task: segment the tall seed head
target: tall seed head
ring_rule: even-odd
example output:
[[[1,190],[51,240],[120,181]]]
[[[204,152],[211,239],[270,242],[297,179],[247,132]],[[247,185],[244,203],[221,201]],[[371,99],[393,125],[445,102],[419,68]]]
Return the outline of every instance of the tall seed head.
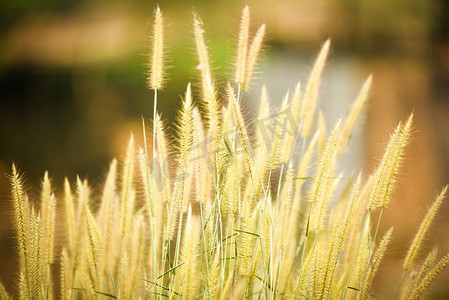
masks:
[[[63,248],[60,261],[60,271],[61,293],[61,299],[66,300],[70,300],[72,295],[72,288],[73,284],[72,279],[72,269],[73,267],[67,251],[65,248]]]
[[[42,183],[41,202],[41,211],[40,209],[42,220],[42,230],[44,250],[45,260],[46,263],[52,263],[54,254],[53,252],[54,240],[55,221],[56,213],[56,201],[52,191],[50,180],[47,172],[45,172],[44,178]]]
[[[67,178],[65,178],[64,183],[64,202],[65,218],[65,222],[68,244],[69,242],[69,249],[73,247],[74,247],[75,239],[76,226],[75,219],[75,209],[73,195],[71,189],[70,184]]]
[[[286,134],[286,119],[287,111],[289,108],[289,94],[288,91],[284,98],[279,113],[278,117],[276,120],[276,128],[274,134],[273,144],[271,150],[269,164],[269,170],[275,169],[279,162],[284,162],[286,161],[281,161],[284,148],[287,144],[284,139]]]
[[[238,42],[237,53],[235,67],[236,68],[235,75],[235,82],[242,84],[244,83],[245,79],[247,63],[248,43],[249,36],[250,14],[249,7],[245,6],[243,10],[240,25],[239,37]]]
[[[272,216],[271,211],[268,205],[267,205],[264,210],[261,216],[262,220],[261,229],[261,236],[262,252],[265,268],[267,272],[270,270],[270,266],[272,259],[272,255],[273,251],[272,246],[272,233],[273,227],[271,221]]]
[[[370,294],[374,278],[375,275],[380,265],[382,259],[385,253],[391,238],[393,232],[393,228],[390,228],[384,236],[381,241],[374,255],[367,274],[364,281],[363,286],[362,292],[359,299],[368,299],[368,295]]]
[[[209,59],[208,53],[208,49],[205,43],[204,36],[204,31],[202,27],[202,23],[198,16],[194,15],[193,25],[196,50],[198,58],[199,64],[197,68],[201,72],[203,100],[207,101],[211,99],[215,98],[215,92],[211,75]]]
[[[437,256],[438,250],[439,249],[435,248],[430,252],[429,252],[426,258],[422,264],[421,268],[417,273],[416,277],[414,278],[413,279],[413,284],[409,285],[409,289],[421,282],[428,273],[432,266],[435,262]]]
[[[152,53],[150,61],[150,69],[148,77],[148,88],[155,90],[162,89],[163,87],[165,73],[164,70],[164,32],[163,15],[158,5],[154,13],[153,30],[153,36]]]
[[[189,158],[189,153],[192,143],[193,135],[192,137],[193,129],[193,113],[192,98],[191,87],[190,82],[187,87],[183,104],[181,111],[178,117],[178,132],[179,146],[179,163],[182,168],[188,167],[187,166]]]
[[[122,177],[121,205],[121,214],[122,218],[121,223],[121,232],[123,238],[128,229],[130,219],[130,215],[133,211],[133,207],[131,201],[133,190],[134,173],[135,155],[135,145],[133,136],[131,136],[128,144],[125,162],[123,166]]]
[[[318,96],[318,92],[321,80],[321,76],[324,69],[330,46],[330,40],[328,39],[324,44],[316,60],[315,64],[311,73],[309,79],[305,92],[303,105],[300,113],[300,117],[304,120],[301,134],[304,137],[308,137],[311,129],[317,105]]]
[[[404,270],[410,269],[414,264],[425,237],[432,222],[447,193],[448,187],[447,185],[441,192],[438,196],[433,204],[429,209],[425,217],[422,222],[418,231],[409,249],[403,265]]]
[[[248,54],[246,70],[245,71],[245,77],[242,88],[243,90],[247,90],[249,86],[250,81],[253,75],[255,66],[256,66],[257,59],[260,53],[263,41],[265,34],[265,24],[264,24],[259,27],[259,28],[250,46]]]
[[[413,120],[413,113],[404,125],[400,124],[396,128],[395,132],[391,135],[390,140],[375,175],[375,182],[370,195],[368,207],[369,210],[374,210],[375,208],[382,207],[384,208],[388,206],[396,179],[404,157],[405,149],[409,142],[410,138]]]
[[[417,284],[412,292],[409,296],[408,299],[413,300],[420,299],[422,295],[435,278],[449,265],[449,253],[439,260],[436,264],[427,274],[422,280],[419,284]]]
[[[269,138],[267,122],[269,118],[269,114],[270,108],[268,94],[267,90],[265,85],[263,85],[261,91],[260,101],[257,118],[256,122],[255,135],[255,148],[257,148],[257,153],[261,153],[265,152],[267,148],[267,144],[270,144]]]
[[[361,89],[355,102],[354,103],[346,121],[343,126],[340,140],[337,147],[337,152],[339,156],[342,152],[345,145],[350,138],[355,124],[359,117],[367,101],[369,92],[371,87],[372,79],[372,74],[366,80]]]
[[[24,191],[22,179],[15,165],[13,163],[12,168],[12,175],[10,179],[12,188],[12,197],[14,209],[15,224],[21,258],[21,267],[27,268],[27,257],[29,249],[29,242],[30,238],[29,233],[29,225],[30,211],[28,199]],[[23,268],[21,271],[24,272]]]
[[[197,261],[195,255],[196,245],[199,239],[199,225],[198,220],[192,217],[192,210],[190,204],[189,206],[187,216],[187,221],[186,226],[184,230],[184,234],[181,248],[180,257],[182,262],[183,260],[184,265],[180,267],[180,271],[179,278],[183,281],[181,282],[182,288],[182,293],[183,299],[196,299],[196,293],[199,285],[198,282],[199,277],[197,273]]]
[[[217,137],[220,121],[219,110],[220,106],[217,99],[214,81],[211,74],[208,50],[204,38],[204,31],[202,27],[202,23],[198,16],[194,15],[194,21],[193,23],[196,49],[199,63],[198,68],[201,73],[202,99],[205,103],[205,107],[207,123],[211,132],[212,139]]]

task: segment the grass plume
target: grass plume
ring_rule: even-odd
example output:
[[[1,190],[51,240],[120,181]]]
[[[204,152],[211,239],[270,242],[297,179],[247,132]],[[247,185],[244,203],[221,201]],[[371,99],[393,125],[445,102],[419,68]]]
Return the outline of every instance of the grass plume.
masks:
[[[441,192],[438,196],[433,204],[429,209],[419,228],[419,229],[413,241],[412,242],[410,247],[404,260],[403,268],[406,270],[410,269],[414,264],[416,260],[417,256],[424,241],[424,239],[434,218],[447,193],[448,187],[447,185]]]
[[[164,20],[162,12],[158,6],[157,6],[154,13],[153,29],[152,42],[152,53],[150,63],[150,71],[147,78],[148,82],[148,87],[153,90],[158,90],[163,88],[164,81],[165,77],[164,66]]]
[[[65,179],[62,196],[52,185],[48,172],[43,177],[39,202],[28,198],[23,178],[13,164],[10,177],[15,235],[20,266],[14,293],[0,284],[0,299],[244,299],[356,299],[379,298],[383,288],[376,289],[375,279],[383,275],[379,267],[392,236],[391,229],[378,241],[381,218],[373,222],[373,212],[379,208],[381,214],[395,198],[393,192],[412,132],[413,114],[395,128],[375,171],[362,175],[345,177],[337,172],[339,160],[366,105],[371,84],[371,76],[365,81],[345,120],[330,124],[322,112],[316,119],[319,89],[330,48],[330,40],[324,42],[305,87],[299,83],[284,98],[280,107],[270,107],[269,90],[263,86],[256,116],[246,115],[248,90],[266,33],[264,24],[251,37],[249,7],[243,9],[234,65],[235,71],[223,86],[213,79],[203,25],[199,16],[193,15],[193,33],[201,88],[198,92],[188,84],[178,114],[173,135],[167,134],[170,125],[157,112],[157,93],[165,84],[164,36],[163,15],[157,6],[153,24],[153,48],[146,85],[154,91],[153,123],[152,134],[143,121],[144,145],[138,145],[132,135],[122,160],[112,160],[102,190],[97,192],[83,178]],[[449,263],[448,254],[437,261],[436,251],[431,252],[422,263],[419,256],[428,242],[426,236],[447,191],[446,186],[437,198],[424,219],[405,257],[402,275],[395,294],[414,299],[420,298]],[[56,240],[55,228],[61,228],[64,239]],[[222,106],[220,90],[227,103]],[[57,217],[62,211],[64,218]]]

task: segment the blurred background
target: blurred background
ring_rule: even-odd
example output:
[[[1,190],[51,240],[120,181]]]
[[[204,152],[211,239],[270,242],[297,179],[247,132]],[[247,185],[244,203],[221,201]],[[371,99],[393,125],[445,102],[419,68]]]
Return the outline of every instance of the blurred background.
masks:
[[[395,223],[395,240],[382,271],[390,275],[376,280],[380,298],[390,296],[401,274],[400,261],[433,199],[443,185],[449,182],[449,2],[445,0],[341,0],[337,1],[311,0],[215,0],[159,1],[166,16],[168,27],[167,41],[170,61],[169,78],[166,89],[160,93],[159,109],[169,126],[187,83],[198,79],[191,25],[191,13],[194,9],[203,19],[218,81],[224,84],[232,72],[233,53],[241,10],[246,4],[250,5],[254,27],[266,22],[268,30],[267,47],[256,79],[247,98],[247,110],[252,112],[262,84],[266,84],[273,104],[278,105],[287,89],[292,90],[298,80],[305,82],[319,48],[328,37],[332,38],[332,50],[320,93],[321,107],[328,117],[328,127],[347,110],[367,76],[372,73],[374,78],[369,107],[352,143],[353,153],[344,161],[348,174],[362,167],[366,173],[372,169],[380,156],[389,134],[398,122],[414,111],[416,116],[414,135],[393,201],[384,218],[382,231]],[[73,182],[77,175],[87,178],[98,191],[112,157],[121,157],[131,132],[141,141],[141,116],[152,116],[152,93],[144,87],[148,48],[148,27],[156,2],[152,1],[82,0],[0,1],[0,175],[0,278],[10,291],[14,291],[13,281],[18,278],[10,211],[8,174],[13,161],[25,173],[30,194],[38,197],[40,180],[47,169],[59,194],[65,175]],[[427,243],[430,249],[438,243],[441,255],[449,250],[449,204],[444,204]],[[438,281],[438,287],[430,297],[434,299],[449,299],[448,275],[447,271]]]

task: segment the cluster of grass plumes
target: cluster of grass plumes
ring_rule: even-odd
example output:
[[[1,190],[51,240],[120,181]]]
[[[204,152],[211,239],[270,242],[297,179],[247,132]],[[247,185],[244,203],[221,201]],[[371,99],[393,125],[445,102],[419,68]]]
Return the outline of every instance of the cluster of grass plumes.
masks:
[[[243,10],[236,55],[234,77],[219,91],[212,75],[202,23],[197,15],[193,16],[193,29],[201,78],[199,94],[188,85],[176,123],[176,138],[172,140],[166,135],[164,123],[157,113],[157,93],[164,85],[163,17],[159,7],[155,12],[153,48],[147,86],[154,91],[154,109],[152,145],[147,145],[148,138],[144,122],[144,146],[140,149],[131,137],[123,163],[112,161],[101,196],[92,195],[87,180],[77,179],[73,187],[66,179],[63,196],[55,197],[48,175],[44,175],[40,210],[30,203],[18,170],[13,165],[11,178],[16,232],[21,266],[16,295],[21,299],[89,299],[108,298],[131,299],[177,298],[188,299],[365,299],[376,296],[374,281],[382,259],[394,234],[392,228],[382,234],[379,229],[383,210],[388,207],[412,129],[413,115],[399,124],[391,135],[383,156],[372,174],[352,176],[349,180],[336,172],[337,161],[345,152],[354,126],[366,103],[372,79],[367,79],[346,117],[339,120],[327,134],[323,117],[315,119],[319,87],[331,41],[325,41],[304,89],[298,84],[293,93],[284,97],[281,107],[275,111],[269,107],[267,89],[262,88],[259,111],[256,122],[248,122],[242,114],[242,107],[264,38],[265,26],[261,25],[251,39],[249,7]],[[395,297],[416,299],[422,296],[433,280],[449,264],[449,254],[438,260],[434,250],[424,259],[420,256],[426,233],[446,194],[445,187],[426,216],[404,259],[402,277],[398,281]],[[56,203],[63,216],[64,241],[61,248],[54,246]],[[10,299],[5,290],[0,284],[0,299]],[[372,220],[374,211],[380,211],[378,219]]]

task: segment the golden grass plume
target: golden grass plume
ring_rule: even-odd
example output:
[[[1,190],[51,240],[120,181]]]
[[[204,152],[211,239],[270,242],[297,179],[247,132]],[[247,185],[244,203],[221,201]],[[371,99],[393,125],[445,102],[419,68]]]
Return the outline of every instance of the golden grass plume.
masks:
[[[367,102],[372,79],[368,77],[345,120],[327,125],[324,113],[315,118],[319,96],[319,87],[330,48],[330,40],[326,41],[319,53],[306,86],[296,85],[292,94],[287,93],[278,111],[270,107],[267,87],[263,86],[258,113],[254,118],[245,116],[249,87],[265,36],[266,26],[260,26],[251,41],[250,36],[251,21],[249,7],[243,9],[234,65],[236,73],[222,86],[216,83],[212,75],[202,22],[199,16],[193,16],[193,31],[199,65],[201,91],[197,94],[188,83],[172,137],[166,133],[166,123],[157,112],[157,91],[163,88],[165,79],[163,11],[157,7],[154,14],[153,47],[147,84],[154,92],[153,135],[144,127],[144,145],[139,147],[132,135],[123,159],[112,161],[102,191],[96,194],[85,179],[65,180],[62,198],[55,193],[48,173],[44,174],[39,205],[29,200],[22,177],[14,164],[10,176],[15,235],[20,268],[15,289],[7,290],[0,283],[0,299],[39,299],[243,299],[364,299],[382,294],[375,284],[377,276],[382,276],[380,265],[392,236],[391,229],[379,241],[378,226],[372,227],[374,212],[386,210],[394,199],[393,189],[399,177],[407,146],[410,142],[414,115],[396,127],[374,173],[347,177],[337,172],[339,158],[344,155],[353,130]],[[422,261],[420,256],[427,233],[447,191],[446,186],[431,207],[405,257],[402,276],[397,286],[396,294],[417,300],[449,263],[448,254],[438,261],[435,250]],[[64,239],[55,241],[56,220],[60,220]],[[151,139],[153,143],[151,153],[146,141]]]

